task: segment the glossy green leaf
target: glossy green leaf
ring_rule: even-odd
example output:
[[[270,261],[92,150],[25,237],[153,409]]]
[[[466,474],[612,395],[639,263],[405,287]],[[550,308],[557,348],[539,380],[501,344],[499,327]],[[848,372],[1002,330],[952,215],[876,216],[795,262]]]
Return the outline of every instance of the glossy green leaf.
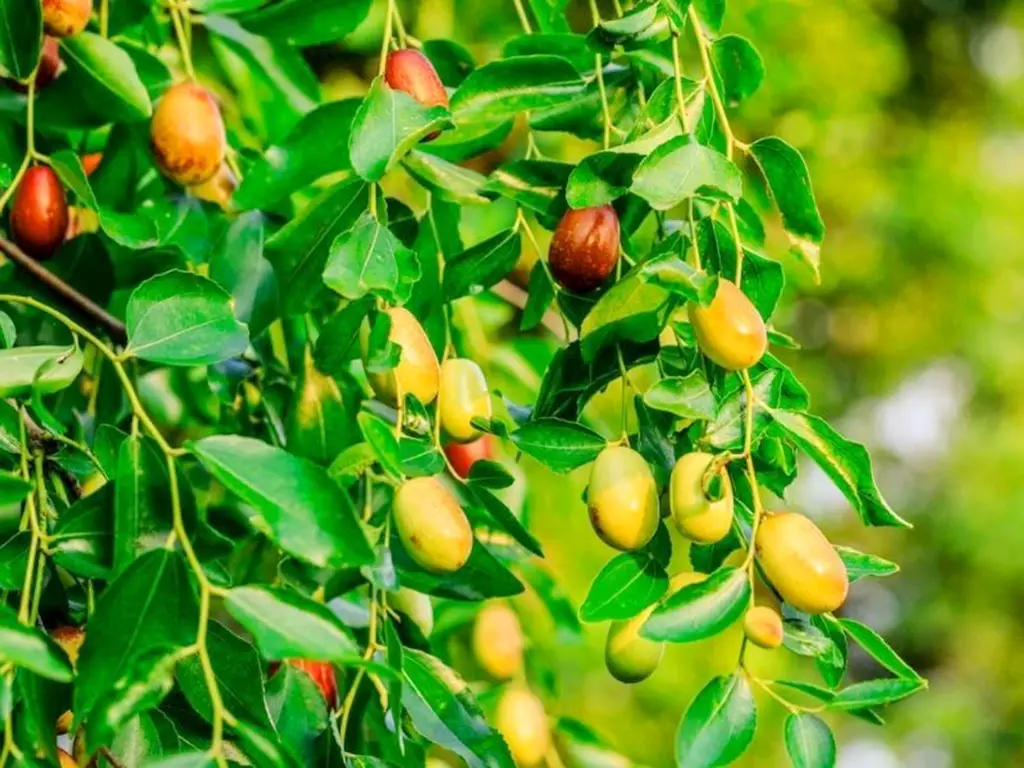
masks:
[[[392,533],[390,547],[401,584],[416,591],[438,597],[467,601],[477,601],[494,598],[515,596],[523,591],[523,586],[513,573],[483,545],[479,541],[475,541],[468,561],[458,570],[453,573],[432,573],[425,570],[413,561],[405,550],[396,534]]]
[[[662,565],[645,553],[623,553],[615,557],[604,566],[593,582],[579,613],[581,619],[586,622],[628,619],[636,615],[663,595],[668,587],[668,575]]]
[[[257,212],[249,212],[241,215],[231,223],[212,254],[209,277],[227,291],[232,298],[236,320],[248,326],[252,336],[256,337],[266,329],[277,315],[278,291],[276,275],[271,265],[264,256],[265,229],[263,216]]]
[[[508,534],[527,550],[540,557],[545,556],[540,543],[532,536],[518,519],[504,503],[488,490],[476,479],[472,479],[471,473],[471,481],[467,489],[472,500],[476,502],[477,507],[484,510],[499,530]],[[474,465],[474,469],[482,462],[477,461]]]
[[[726,677],[717,677],[705,686],[690,705],[680,723],[676,738],[676,760],[679,768],[710,768],[727,765],[735,760],[746,750],[753,738],[757,720],[756,706],[750,685],[742,672]]]
[[[897,573],[900,569],[899,565],[875,555],[861,552],[852,548],[844,546],[834,546],[846,568],[848,576],[851,583],[865,577],[883,577]]]
[[[115,479],[114,510],[113,572],[119,575],[143,552],[163,546],[174,527],[170,507],[170,491],[165,459],[141,436],[132,436],[121,443],[117,472]]]
[[[152,113],[152,105],[148,94],[129,55],[112,41],[92,32],[85,32],[62,40],[61,55],[68,68],[68,74],[87,84],[93,108],[103,111],[111,121],[135,122],[150,117]]]
[[[6,536],[0,546],[0,589],[13,590],[20,590],[24,584],[25,573],[28,563],[28,553],[32,538],[31,533],[27,531],[18,531]]]
[[[32,485],[18,475],[6,471],[0,470],[0,506],[20,503],[28,494],[32,490]]]
[[[368,211],[361,216],[352,229],[338,236],[331,245],[323,279],[327,286],[347,299],[354,300],[368,294],[379,296],[392,303],[403,304],[409,299],[413,284],[420,278],[420,267],[414,252],[405,247],[395,235]]]
[[[14,347],[0,351],[0,397],[21,397],[36,391],[42,394],[50,394],[69,387],[81,371],[83,360],[81,352],[76,347],[38,346],[34,347]]]
[[[495,120],[513,117],[520,112],[545,108],[571,99],[583,89],[583,83],[579,74],[569,61],[557,56],[545,55],[511,57],[491,62],[477,69],[468,76],[453,96],[451,102],[452,113],[457,123],[482,119]]]
[[[284,745],[307,766],[315,764],[316,738],[327,729],[329,720],[326,701],[316,683],[309,675],[288,664],[283,664],[268,681],[267,702],[276,732]]]
[[[590,37],[597,45],[610,49],[616,46],[632,48],[652,40],[663,39],[668,31],[667,18],[661,14],[659,4],[655,2],[639,4],[619,17],[602,20],[593,31]]]
[[[7,313],[0,311],[0,349],[6,349],[14,346],[17,336],[17,331],[13,321]]]
[[[240,19],[243,25],[256,34],[294,46],[304,47],[337,42],[345,37],[367,18],[373,0],[343,0],[339,2],[326,4],[315,0],[282,0],[245,15]]]
[[[737,200],[742,192],[742,182],[739,170],[725,155],[698,143],[688,136],[679,136],[661,145],[638,165],[634,175],[631,191],[648,202],[656,210],[667,210],[696,195],[718,199]]]
[[[659,285],[642,279],[637,271],[632,271],[603,294],[585,318],[580,329],[582,354],[585,361],[592,362],[602,348],[617,341],[643,342],[650,341],[658,337],[676,303],[671,293]]]
[[[714,41],[709,52],[716,71],[723,83],[723,96],[730,104],[737,104],[753,95],[762,84],[765,74],[765,66],[760,54],[749,40],[739,35],[726,35]]]
[[[872,629],[862,623],[852,619],[840,618],[839,622],[847,634],[856,641],[858,645],[881,665],[901,678],[916,680],[922,679],[918,673],[894,651],[888,643]]]
[[[836,746],[834,738],[827,724],[815,715],[803,713],[794,713],[787,717],[784,728],[786,749],[794,768],[833,768],[836,760]]]
[[[14,610],[6,606],[0,606],[0,660],[28,670],[44,678],[60,682],[69,682],[72,678],[71,664],[59,646],[46,635],[41,629],[24,625],[18,621],[18,617]]]
[[[691,642],[716,635],[738,619],[749,605],[750,597],[750,584],[744,569],[723,567],[701,582],[689,585],[674,593],[655,609],[642,628],[641,634],[649,639],[673,642]]]
[[[695,269],[682,258],[680,251],[686,246],[681,240],[677,251],[670,251],[656,255],[642,263],[637,269],[636,275],[642,280],[657,285],[686,300],[696,302],[704,306],[709,305],[717,292],[718,280],[716,276]]]
[[[521,249],[521,239],[518,231],[512,229],[500,233],[467,249],[450,260],[445,264],[443,288],[448,300],[456,299],[470,292],[474,287],[489,288],[507,275],[517,262]]]
[[[486,183],[485,188],[513,201],[519,205],[551,219],[559,217],[565,210],[564,194],[565,188],[573,168],[571,164],[546,160],[529,160],[523,159],[504,164],[491,173]]]
[[[54,562],[74,574],[92,579],[108,579],[114,563],[114,522],[115,484],[109,482],[90,495],[82,497],[69,508],[61,513],[59,520],[51,536],[51,546]]]
[[[921,678],[909,679],[896,679],[888,678],[867,681],[853,684],[838,691],[830,704],[831,708],[846,710],[855,710],[886,705],[905,698],[926,688],[928,683]]]
[[[322,328],[315,347],[314,360],[319,370],[327,374],[336,376],[346,369],[346,364],[358,355],[360,331],[364,321],[374,303],[373,298],[368,296],[350,303],[334,314]]]
[[[567,472],[594,460],[607,445],[607,441],[598,433],[580,424],[553,418],[544,418],[529,422],[511,434],[511,438],[516,447],[536,459],[555,472]]]
[[[43,37],[41,4],[32,0],[3,0],[0,4],[0,73],[8,75],[17,80],[25,81],[34,70],[39,59]]]
[[[413,149],[403,160],[403,167],[416,181],[433,193],[450,202],[462,204],[485,204],[491,201],[484,193],[487,178],[471,169],[457,165],[432,154]]]
[[[823,635],[829,642],[820,653],[815,654],[815,664],[822,678],[829,687],[836,688],[841,683],[846,671],[848,660],[848,645],[846,636],[838,620],[827,613],[810,617],[810,625]]]
[[[716,413],[715,398],[702,371],[694,371],[684,377],[667,377],[658,381],[644,393],[643,398],[646,405],[651,408],[672,413],[682,418],[708,420],[713,419]]]
[[[440,38],[423,41],[423,52],[431,62],[445,87],[454,88],[461,84],[467,75],[477,67],[471,53],[461,44],[452,40]]]
[[[342,389],[334,379],[318,370],[311,355],[306,352],[299,379],[288,414],[286,428],[287,446],[291,453],[322,465],[328,465],[356,438],[356,425],[355,421],[357,402],[350,391]]]

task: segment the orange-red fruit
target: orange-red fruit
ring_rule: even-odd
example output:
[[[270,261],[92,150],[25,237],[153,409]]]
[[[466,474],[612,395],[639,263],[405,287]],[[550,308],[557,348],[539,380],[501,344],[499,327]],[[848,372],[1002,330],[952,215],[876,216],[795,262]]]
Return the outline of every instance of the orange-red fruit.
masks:
[[[566,211],[553,234],[548,253],[551,271],[561,286],[576,293],[586,293],[600,286],[614,270],[619,256],[620,240],[620,228],[618,216],[610,205]]]
[[[72,626],[61,626],[51,631],[51,637],[63,650],[71,663],[73,668],[77,665],[80,649],[85,639],[85,633],[82,629]],[[59,717],[57,723],[57,732],[61,734],[68,732],[73,720],[72,712],[68,710]],[[65,764],[62,757],[62,766]]]
[[[72,756],[62,749],[58,749],[59,762],[60,768],[78,768],[78,764]]]
[[[485,434],[475,440],[467,443],[451,442],[445,445],[443,449],[453,469],[459,477],[467,478],[473,465],[480,459],[491,459],[493,455],[492,440],[490,435]]]
[[[35,166],[28,169],[21,181],[15,194],[10,213],[10,228],[15,242],[28,254],[38,259],[45,259],[53,255],[64,241],[68,226],[68,207],[64,190],[55,172],[47,166]]]
[[[309,675],[317,685],[329,706],[335,704],[337,700],[337,689],[336,674],[334,668],[330,663],[305,659],[288,659],[287,663],[293,667],[302,671]]]
[[[84,154],[81,158],[82,165],[86,176],[91,176],[98,168],[102,160],[102,153],[99,152]]]
[[[179,83],[167,90],[157,105],[151,124],[151,144],[155,159],[164,174],[174,181],[185,186],[199,185],[214,176],[220,168],[225,156],[227,143],[224,126],[219,107],[210,92],[196,82]]]
[[[385,67],[385,81],[391,88],[405,92],[425,106],[449,106],[449,97],[432,63],[421,53],[413,49],[405,49],[392,52],[388,55]]]
[[[47,34],[59,37],[66,37],[79,34],[85,29],[92,11],[92,0],[42,0],[42,7],[44,28]]]

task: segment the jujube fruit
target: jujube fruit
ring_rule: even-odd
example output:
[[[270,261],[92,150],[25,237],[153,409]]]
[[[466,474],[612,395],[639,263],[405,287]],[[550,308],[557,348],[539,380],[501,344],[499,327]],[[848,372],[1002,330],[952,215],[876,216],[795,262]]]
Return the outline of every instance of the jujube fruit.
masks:
[[[508,680],[519,674],[523,667],[524,639],[517,615],[508,605],[499,602],[486,605],[477,616],[472,630],[472,647],[474,655],[481,668],[491,677],[500,680]]]
[[[46,33],[57,37],[68,37],[81,33],[87,25],[92,11],[92,0],[42,0],[42,12],[44,28]]]
[[[443,449],[452,468],[459,477],[466,479],[469,475],[473,464],[482,459],[491,459],[493,455],[491,435],[485,434],[475,440],[464,443],[450,442],[446,444]]]
[[[733,282],[720,277],[716,294],[710,305],[704,308],[692,301],[688,306],[688,314],[700,350],[715,363],[728,370],[736,371],[746,369],[760,361],[767,348],[767,332],[765,324],[757,309],[750,300]]]
[[[223,209],[227,210],[230,206],[232,197],[238,186],[238,180],[226,163],[222,163],[218,170],[212,177],[197,185],[190,187],[190,192],[199,199],[219,205]]]
[[[54,629],[50,634],[51,638],[58,644],[67,656],[74,669],[76,667],[81,647],[85,639],[85,633],[82,629],[72,626],[62,626]],[[73,720],[72,712],[68,709],[57,719],[57,733],[67,733]]]
[[[463,566],[470,556],[473,546],[473,534],[468,520],[453,494],[434,477],[418,477],[405,481],[397,490],[394,500],[394,522],[401,541],[410,557],[424,569],[434,572],[454,572]]]
[[[654,604],[631,619],[610,622],[605,649],[605,661],[607,669],[614,678],[620,682],[632,684],[646,679],[654,672],[660,663],[664,652],[664,644],[641,636],[640,630],[654,609]]]
[[[769,649],[774,649],[782,645],[784,632],[782,620],[778,613],[768,606],[754,606],[749,609],[745,615],[743,625],[745,634],[749,641],[762,648]]]
[[[81,157],[81,162],[86,176],[89,177],[96,171],[100,164],[103,156],[101,152],[95,152],[91,153],[87,153]]]
[[[63,749],[57,748],[60,768],[78,768],[78,764],[72,756]]]
[[[503,694],[496,709],[495,722],[497,729],[503,737],[516,764],[522,768],[530,768],[541,763],[551,746],[551,739],[547,716],[542,703],[533,693],[521,688],[511,688]]]
[[[52,83],[63,70],[63,63],[61,58],[57,41],[54,37],[44,36],[40,59],[36,70],[34,87],[37,92]],[[28,89],[26,84],[13,79],[3,79],[4,84],[13,91],[20,93],[27,93]]]
[[[594,463],[588,490],[588,510],[594,530],[603,541],[616,549],[631,551],[643,547],[653,537],[660,519],[656,483],[648,464],[640,454],[626,446],[610,446],[601,451]]]
[[[786,602],[799,610],[813,614],[833,611],[842,605],[848,593],[849,582],[845,565],[831,544],[812,521],[805,516],[794,513],[781,513],[766,516],[759,525],[755,539],[756,555],[768,579]]]
[[[440,367],[439,414],[442,428],[448,437],[459,442],[467,442],[475,439],[482,434],[471,422],[475,418],[490,420],[492,412],[491,398],[486,379],[480,367],[474,361],[462,358],[447,359]]]
[[[396,307],[387,310],[391,323],[388,340],[400,347],[400,358],[396,367],[383,373],[368,373],[368,378],[379,400],[392,405],[397,405],[400,392],[402,398],[411,393],[423,403],[428,404],[434,400],[438,393],[440,372],[437,356],[424,330],[414,315],[405,308]]]
[[[151,145],[157,164],[166,176],[184,186],[198,185],[214,176],[224,161],[227,143],[224,125],[218,105],[208,90],[195,82],[185,82],[173,86],[166,91],[158,103],[153,115],[150,133]]]
[[[548,253],[549,266],[554,277],[561,286],[575,293],[586,293],[600,286],[613,272],[618,261],[620,245],[620,227],[617,213],[609,204],[585,209],[571,209],[565,213],[557,225],[551,240]]]
[[[329,707],[337,702],[337,688],[336,673],[333,665],[327,662],[293,658],[286,661],[289,665],[305,673],[312,679],[319,689]]]
[[[424,637],[429,637],[432,632],[434,624],[434,616],[432,603],[428,595],[413,590],[402,586],[398,591],[390,595],[388,599],[389,606],[405,616],[416,626]]]
[[[441,106],[447,108],[449,104],[449,97],[433,65],[425,55],[413,49],[403,49],[389,53],[387,57],[384,75],[387,85],[394,89],[407,93],[424,106]]]
[[[10,212],[10,226],[13,239],[26,253],[40,260],[49,258],[64,242],[68,227],[68,207],[64,189],[55,172],[49,166],[33,166],[26,171],[15,193]]]
[[[718,474],[722,487],[722,497],[712,502],[705,495],[703,487],[703,477],[714,458],[710,453],[693,452],[683,455],[676,463],[671,474],[669,495],[672,518],[678,529],[683,535],[697,542],[707,544],[719,541],[728,534],[733,520],[734,506],[731,482],[725,469],[721,469]]]

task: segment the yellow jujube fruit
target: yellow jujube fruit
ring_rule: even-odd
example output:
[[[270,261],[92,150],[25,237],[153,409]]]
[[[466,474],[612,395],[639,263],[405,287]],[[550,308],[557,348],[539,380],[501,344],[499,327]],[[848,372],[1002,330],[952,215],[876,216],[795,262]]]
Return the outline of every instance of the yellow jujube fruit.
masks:
[[[500,700],[496,710],[495,723],[498,731],[502,734],[517,765],[521,768],[531,768],[541,763],[551,746],[551,737],[546,713],[540,700],[529,691],[519,688],[513,688],[506,691]]]
[[[490,676],[499,680],[506,680],[514,677],[523,669],[524,638],[517,615],[506,603],[492,603],[485,606],[478,615],[474,624],[472,635],[472,647],[475,658],[483,670]]]
[[[486,379],[480,367],[474,361],[466,359],[448,359],[442,365],[440,371],[439,410],[442,429],[451,439],[460,442],[469,442],[478,438],[482,433],[471,424],[473,417],[490,420],[492,412],[491,398]]]
[[[450,491],[434,477],[419,477],[405,481],[396,492],[394,500],[394,521],[401,541],[411,558],[422,567],[432,572],[453,572],[462,567],[469,558],[473,545],[473,533],[467,517]]]
[[[708,544],[717,542],[728,534],[732,524],[734,508],[732,486],[726,470],[722,468],[718,474],[722,484],[722,497],[714,502],[705,497],[702,483],[704,475],[714,458],[710,453],[693,452],[684,455],[677,461],[671,474],[670,485],[670,505],[672,517],[679,531],[688,538],[697,542]]]
[[[766,516],[759,525],[755,541],[757,558],[769,580],[785,601],[799,610],[814,614],[833,611],[842,605],[846,598],[849,585],[848,576],[844,563],[830,543],[813,522],[805,516],[794,513],[782,513]]]
[[[596,533],[608,545],[620,550],[633,551],[646,545],[654,535],[660,518],[656,482],[647,462],[639,453],[625,446],[610,446],[601,451],[594,463],[588,490],[588,508],[591,522]]]
[[[439,386],[439,365],[436,354],[424,330],[414,315],[403,307],[396,307],[386,310],[392,321],[388,339],[401,348],[398,366],[384,373],[368,374],[368,378],[378,398],[383,402],[397,406],[400,392],[403,399],[408,394],[412,394],[425,405],[431,403],[437,395]],[[368,335],[364,339],[364,360],[366,350],[365,345]]]
[[[649,677],[659,665],[664,652],[664,643],[650,640],[640,635],[640,630],[657,605],[652,605],[633,618],[626,620],[614,621],[610,623],[605,649],[605,661],[607,669],[616,680],[629,684],[640,682]]]
[[[429,637],[433,629],[434,621],[433,607],[429,596],[402,586],[398,591],[389,595],[389,606],[401,613],[416,625],[424,637]]]
[[[60,768],[78,768],[78,764],[72,756],[62,749],[58,749],[59,762]]]
[[[82,629],[72,626],[62,626],[54,629],[51,633],[51,637],[61,648],[67,656],[73,668],[76,668],[81,647],[85,639],[85,633]],[[57,732],[63,734],[69,731],[73,718],[72,710],[66,710],[57,720]]]
[[[778,613],[770,607],[758,605],[750,608],[744,616],[744,632],[748,640],[755,645],[767,649],[776,649],[782,644],[784,631],[782,620]]]
[[[709,306],[703,307],[694,302],[689,303],[688,314],[700,350],[714,362],[728,370],[738,371],[751,367],[759,361],[767,349],[767,332],[765,324],[757,309],[750,300],[733,282],[720,277],[716,295]]]

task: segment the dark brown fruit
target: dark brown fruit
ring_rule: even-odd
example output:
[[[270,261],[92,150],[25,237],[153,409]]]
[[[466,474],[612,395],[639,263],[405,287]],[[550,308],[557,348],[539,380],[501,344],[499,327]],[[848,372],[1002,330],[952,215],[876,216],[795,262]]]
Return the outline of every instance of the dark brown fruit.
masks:
[[[463,478],[467,478],[474,463],[479,460],[492,458],[493,452],[490,434],[486,434],[471,442],[465,443],[450,442],[444,446],[444,451],[456,474]]]
[[[166,176],[184,186],[199,185],[211,178],[218,172],[224,160],[227,145],[224,125],[218,105],[209,91],[197,83],[187,82],[178,84],[167,90],[156,107],[151,124],[151,146],[157,163]]]
[[[51,257],[64,241],[68,226],[68,207],[64,190],[55,172],[47,166],[35,166],[28,169],[21,181],[15,194],[10,213],[10,227],[14,240],[26,253],[40,260]]]
[[[411,49],[404,49],[389,53],[385,67],[385,81],[391,88],[405,92],[425,106],[449,106],[449,97],[432,63],[421,52]]]
[[[58,37],[66,37],[79,34],[85,29],[92,11],[92,0],[42,0],[42,8],[45,33]]]
[[[551,271],[561,286],[575,293],[586,293],[600,286],[613,272],[618,261],[620,244],[620,229],[618,216],[610,205],[570,210],[563,216],[554,233],[548,252]]]

